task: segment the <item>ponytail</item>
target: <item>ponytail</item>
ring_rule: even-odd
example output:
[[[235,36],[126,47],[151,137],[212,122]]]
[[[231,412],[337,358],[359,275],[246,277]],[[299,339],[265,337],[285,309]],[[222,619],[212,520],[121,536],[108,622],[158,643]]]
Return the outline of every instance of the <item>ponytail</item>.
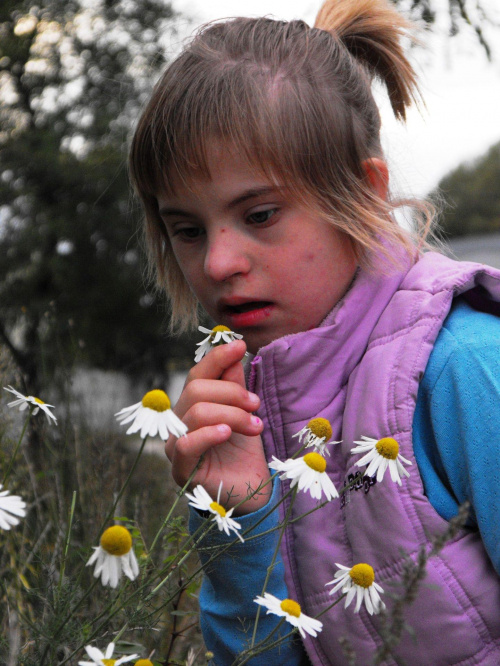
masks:
[[[406,120],[406,110],[413,102],[417,102],[420,96],[415,73],[404,53],[400,39],[411,32],[413,24],[403,18],[387,0],[326,0],[316,18],[315,27],[329,32],[343,44],[357,61],[363,64],[371,76],[379,78],[386,85],[394,115],[401,120]]]

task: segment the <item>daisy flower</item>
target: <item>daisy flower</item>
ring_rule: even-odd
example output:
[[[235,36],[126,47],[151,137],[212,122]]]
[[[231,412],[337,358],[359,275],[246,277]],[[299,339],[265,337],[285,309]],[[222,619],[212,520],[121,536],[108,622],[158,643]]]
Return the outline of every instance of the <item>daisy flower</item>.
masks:
[[[140,431],[141,439],[147,436],[154,437],[158,434],[163,441],[168,439],[170,433],[178,437],[185,435],[188,430],[187,426],[177,417],[171,409],[171,403],[167,395],[164,391],[156,389],[145,394],[141,401],[116,413],[115,416],[120,424],[126,424],[132,421],[131,425],[125,434],[132,434]]]
[[[315,638],[322,629],[322,622],[316,619],[302,613],[300,605],[295,601],[291,599],[287,599],[281,600],[268,593],[264,593],[263,597],[259,596],[254,599],[254,602],[268,609],[267,614],[271,613],[281,617],[285,617],[287,622],[298,628],[301,635],[304,639],[306,632]]]
[[[192,494],[186,492],[186,497],[190,500],[189,505],[201,511],[207,511],[213,514],[213,519],[217,524],[219,531],[223,531],[230,536],[230,530],[234,532],[241,542],[245,542],[243,538],[237,531],[241,529],[241,525],[230,517],[234,509],[227,510],[219,503],[222,487],[222,480],[218,490],[217,501],[213,501],[209,494],[202,485],[197,485],[194,489]]]
[[[139,574],[139,567],[132,546],[132,537],[129,531],[125,527],[118,525],[114,525],[105,530],[101,537],[99,547],[94,548],[94,552],[87,563],[87,567],[95,563],[94,577],[101,577],[101,581],[104,586],[108,585],[113,588],[116,588],[123,572],[130,580],[134,580]]]
[[[378,585],[375,581],[375,576],[373,568],[369,564],[361,563],[357,564],[351,568],[335,563],[339,569],[336,573],[333,580],[325,584],[334,586],[329,592],[330,596],[339,590],[346,594],[345,608],[347,608],[356,595],[356,604],[354,612],[358,613],[363,602],[369,614],[378,614],[385,606],[381,599],[379,594],[384,592],[383,588]]]
[[[12,526],[18,525],[20,521],[18,517],[26,517],[26,504],[21,497],[14,495],[10,495],[8,490],[3,490],[0,494],[0,528],[6,530],[10,530]],[[0,491],[4,487],[0,483]]]
[[[19,406],[19,410],[23,411],[29,407],[32,409],[32,414],[35,415],[41,410],[45,413],[49,423],[51,423],[51,418],[57,425],[57,418],[49,411],[55,407],[45,403],[37,397],[31,396],[25,396],[9,385],[8,387],[4,387],[4,390],[11,392],[16,396],[16,399],[8,403],[8,406],[13,408]]]
[[[112,641],[107,647],[105,653],[103,653],[97,648],[90,646],[85,647],[87,654],[92,660],[91,662],[85,661],[78,661],[79,666],[118,666],[136,659],[139,655],[135,654],[128,656],[121,657],[117,659],[112,659],[115,645]]]
[[[326,459],[320,454],[316,452],[311,452],[300,458],[294,459],[287,459],[284,463],[273,456],[273,460],[269,464],[270,468],[282,473],[280,479],[292,479],[291,488],[298,484],[298,489],[310,492],[312,498],[320,500],[323,492],[328,500],[338,497],[339,495],[333,483],[326,472]]]
[[[302,438],[305,436],[304,442],[307,448],[314,447],[315,451],[324,456],[325,454],[330,455],[327,445],[340,443],[340,441],[328,441],[332,436],[332,429],[329,420],[321,417],[317,417],[309,421],[307,425],[292,437],[299,437],[299,443],[302,443]]]
[[[198,326],[198,330],[208,335],[205,339],[198,343],[197,342],[198,349],[195,356],[195,362],[197,363],[210,351],[212,347],[223,344],[233,342],[231,341],[242,339],[243,336],[232,331],[227,327],[223,325],[217,325],[211,330],[202,326]]]
[[[358,446],[351,449],[351,453],[366,453],[356,464],[358,466],[369,465],[364,473],[367,477],[372,477],[376,475],[377,482],[381,482],[387,469],[389,469],[391,480],[401,485],[401,475],[409,477],[409,472],[403,467],[402,462],[408,465],[413,463],[399,454],[399,444],[395,439],[388,437],[377,440],[362,435],[361,441],[354,441]]]

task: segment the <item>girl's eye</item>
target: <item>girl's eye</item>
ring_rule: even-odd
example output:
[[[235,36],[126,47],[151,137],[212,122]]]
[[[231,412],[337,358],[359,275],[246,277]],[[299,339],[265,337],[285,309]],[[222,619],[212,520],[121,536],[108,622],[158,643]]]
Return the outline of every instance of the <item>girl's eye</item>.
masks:
[[[183,240],[194,240],[198,239],[202,234],[203,236],[204,231],[201,227],[197,227],[193,226],[194,227],[181,227],[174,230],[172,235],[180,237]]]
[[[253,213],[246,218],[251,222],[255,224],[262,224],[268,222],[273,215],[278,211],[274,208],[272,209],[264,210]]]

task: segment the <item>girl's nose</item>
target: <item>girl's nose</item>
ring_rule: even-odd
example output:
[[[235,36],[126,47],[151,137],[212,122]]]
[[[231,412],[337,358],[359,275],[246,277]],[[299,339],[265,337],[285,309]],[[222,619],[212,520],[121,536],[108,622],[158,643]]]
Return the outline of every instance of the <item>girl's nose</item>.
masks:
[[[224,227],[217,230],[208,240],[208,246],[204,266],[206,275],[213,280],[218,282],[226,280],[234,276],[245,274],[250,270],[250,261],[247,250],[245,240],[241,235],[235,233],[227,228]]]

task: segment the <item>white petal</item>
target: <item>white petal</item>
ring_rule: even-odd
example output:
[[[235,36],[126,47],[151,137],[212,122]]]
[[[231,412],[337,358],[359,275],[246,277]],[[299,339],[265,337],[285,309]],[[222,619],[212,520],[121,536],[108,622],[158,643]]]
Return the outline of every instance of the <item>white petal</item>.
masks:
[[[121,557],[121,565],[124,573],[129,579],[133,581],[137,577],[138,573],[138,567],[137,562],[132,548],[129,552]]]
[[[166,421],[169,431],[177,437],[180,437],[184,435],[188,432],[188,428],[172,410],[167,410],[166,417]]]
[[[394,462],[396,462],[399,473],[405,475],[403,476],[409,477],[410,475],[409,471],[402,465],[399,459],[398,459]],[[412,463],[408,461],[410,465]]]
[[[121,425],[125,425],[135,420],[138,410],[135,411],[128,414],[123,414],[122,416],[118,417],[117,416],[117,420],[120,424]]]
[[[121,562],[120,557],[110,555],[109,558],[110,585],[114,589],[117,587],[121,576]]]
[[[347,594],[345,602],[345,609],[349,606],[353,599],[356,594],[356,588],[353,584],[347,592]]]
[[[386,471],[389,464],[389,460],[385,458],[384,457],[380,463],[379,468],[377,474],[377,482],[381,482],[382,481]]]
[[[302,624],[303,627],[306,632],[316,638],[317,633],[321,631],[323,626],[322,622],[316,619],[301,613],[299,620]]]
[[[145,408],[143,414],[141,430],[140,434],[141,438],[148,436],[155,437],[158,431],[158,413],[154,413],[154,411],[147,408]]]
[[[357,467],[358,466],[369,465],[373,460],[377,460],[380,456],[376,450],[377,449],[370,449],[370,451],[362,458],[356,462]]]
[[[142,407],[142,401],[128,407],[124,408],[115,414],[115,417],[117,417],[117,420],[121,420],[127,415],[133,414],[137,410]]]
[[[131,661],[138,658],[140,656],[137,654],[132,654],[134,655],[126,656],[122,657],[115,662],[115,666],[120,666],[120,665]]]
[[[367,611],[370,615],[373,615],[374,611],[374,609],[371,598],[370,593],[370,588],[366,588],[363,596],[365,604]]]
[[[112,562],[114,556],[112,556],[106,553],[103,559],[101,567],[101,581],[104,586],[108,586],[111,578]]]
[[[86,566],[90,566],[91,565],[97,560],[99,548],[94,548],[94,551],[87,563]]]
[[[9,517],[9,515],[3,512],[0,512],[0,527],[5,530],[10,530],[12,526],[18,525],[19,521],[13,517]]]
[[[401,479],[398,471],[397,462],[396,460],[390,460],[388,464],[391,480],[396,483],[400,485],[402,485],[401,483]]]
[[[114,650],[115,645],[114,644],[112,641],[111,643],[109,643],[106,649],[105,658],[109,659],[110,658],[112,657]]]
[[[86,646],[85,649],[89,657],[95,661],[105,658],[103,653],[97,648],[90,646]]]
[[[352,588],[356,590],[356,603],[355,607],[354,612],[357,613],[359,612],[364,595],[364,588],[361,587],[357,585],[352,586],[354,587]]]

